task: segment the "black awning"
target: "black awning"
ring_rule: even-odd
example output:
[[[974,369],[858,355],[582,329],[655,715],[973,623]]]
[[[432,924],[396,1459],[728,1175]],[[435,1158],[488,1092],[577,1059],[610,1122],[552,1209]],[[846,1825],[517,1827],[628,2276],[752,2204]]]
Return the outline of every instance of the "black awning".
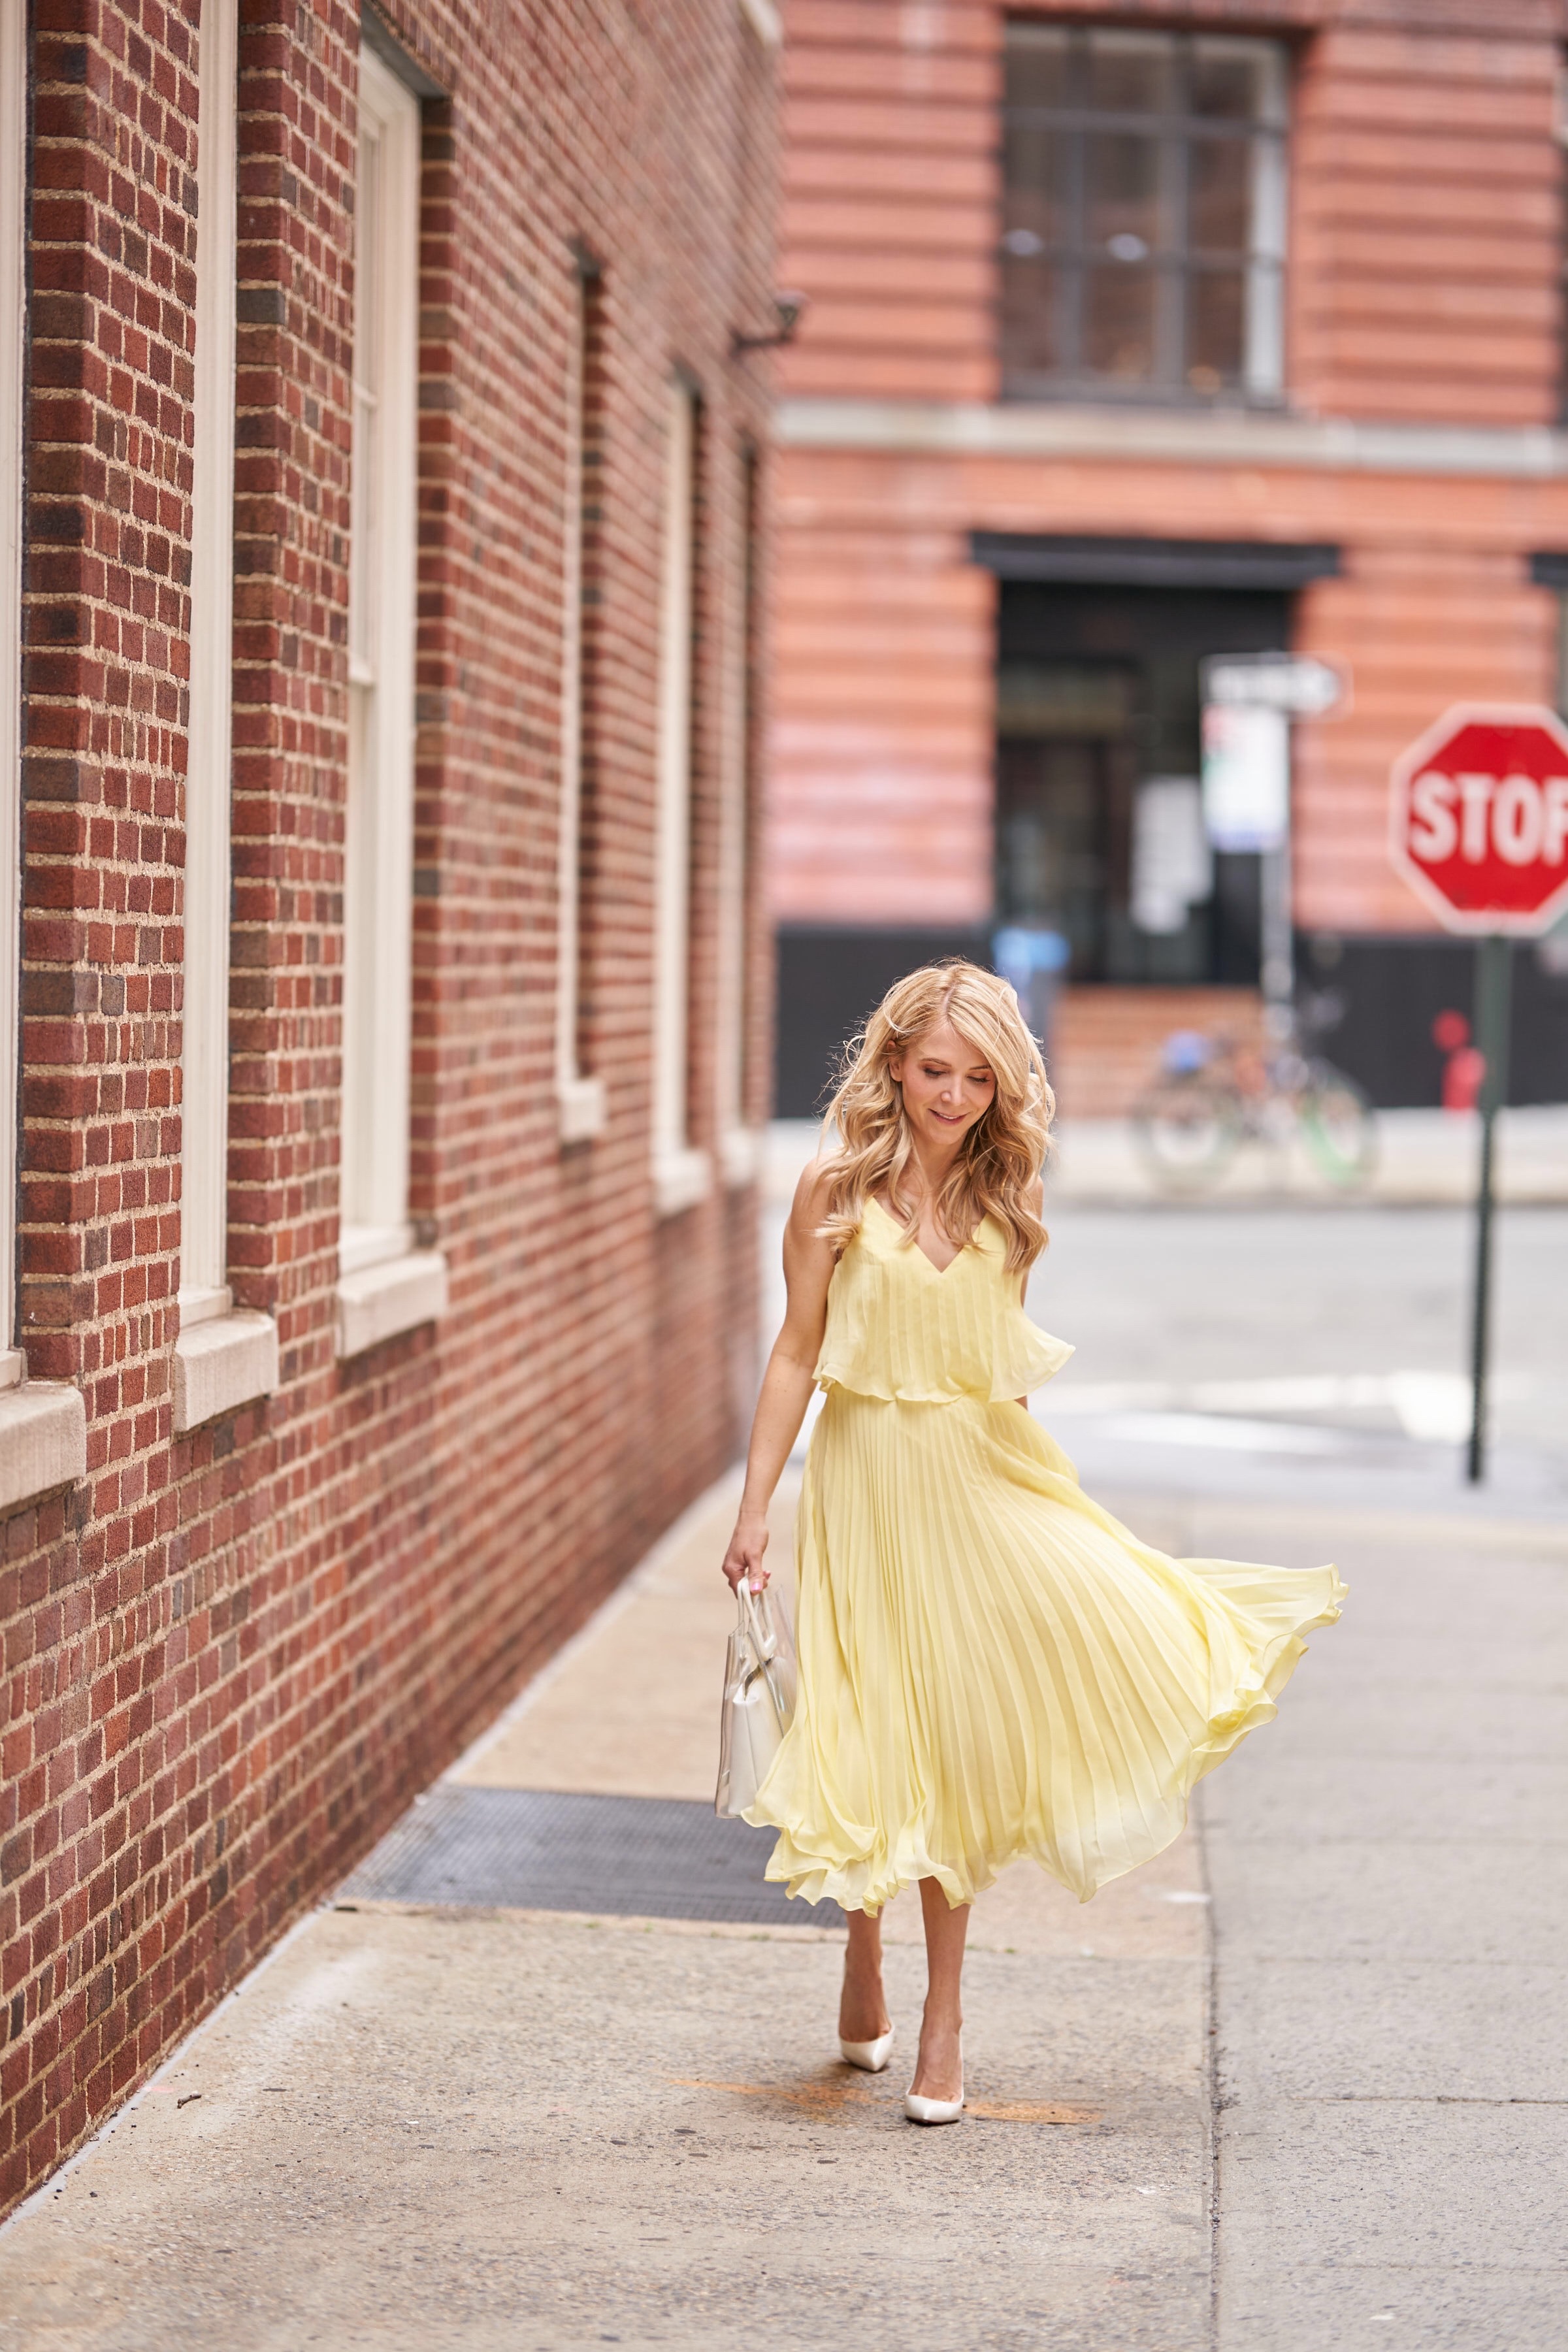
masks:
[[[1542,550],[1531,552],[1530,559],[1530,575],[1533,583],[1554,590],[1568,590],[1568,551]]]
[[[1336,544],[1247,541],[1188,540],[976,531],[971,534],[971,560],[1003,579],[1055,583],[1162,588],[1291,590],[1317,579],[1339,575],[1342,552]]]

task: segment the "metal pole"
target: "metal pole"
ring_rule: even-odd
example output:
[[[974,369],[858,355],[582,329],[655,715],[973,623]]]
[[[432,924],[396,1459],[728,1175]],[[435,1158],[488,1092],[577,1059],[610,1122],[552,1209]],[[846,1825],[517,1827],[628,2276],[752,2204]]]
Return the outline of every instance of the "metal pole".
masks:
[[[1294,995],[1291,850],[1288,834],[1279,845],[1261,854],[1260,978],[1269,1030],[1277,1044],[1289,1035]]]
[[[1481,1118],[1481,1143],[1476,1223],[1471,1341],[1472,1408],[1467,1473],[1468,1484],[1479,1484],[1485,1472],[1487,1389],[1489,1330],[1494,1177],[1494,1134],[1496,1113],[1507,1103],[1512,967],[1510,940],[1504,937],[1489,936],[1478,940],[1475,973],[1474,1030],[1477,1047],[1484,1057],[1485,1070],[1479,1102]]]

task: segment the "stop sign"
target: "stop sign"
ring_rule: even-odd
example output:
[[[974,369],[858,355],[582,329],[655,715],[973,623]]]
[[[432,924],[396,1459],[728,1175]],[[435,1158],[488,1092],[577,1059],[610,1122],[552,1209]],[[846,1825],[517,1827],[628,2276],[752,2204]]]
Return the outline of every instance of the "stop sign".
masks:
[[[1455,705],[1395,761],[1392,773],[1391,853],[1394,865],[1450,930],[1528,936],[1545,930],[1568,906],[1568,730],[1553,712],[1539,706]]]

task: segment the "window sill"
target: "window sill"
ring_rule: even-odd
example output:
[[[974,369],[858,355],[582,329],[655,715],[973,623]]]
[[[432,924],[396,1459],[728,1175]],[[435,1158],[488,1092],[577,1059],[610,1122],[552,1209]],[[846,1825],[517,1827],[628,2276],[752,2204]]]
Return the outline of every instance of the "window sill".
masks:
[[[759,39],[767,47],[776,48],[782,45],[784,37],[783,22],[774,0],[740,0],[741,13],[746,17]]]
[[[341,1226],[339,1241],[339,1276],[347,1276],[390,1261],[400,1261],[410,1254],[414,1241],[413,1226],[404,1223],[393,1225],[371,1226],[344,1223]]]
[[[85,1404],[79,1391],[66,1383],[25,1382],[0,1392],[0,1515],[8,1515],[50,1491],[83,1479],[87,1471]]]
[[[174,1427],[183,1434],[275,1391],[279,1384],[279,1342],[276,1324],[268,1314],[240,1310],[201,1320],[181,1330],[174,1347]]]
[[[557,1082],[558,1137],[563,1145],[595,1139],[604,1132],[607,1120],[607,1094],[604,1079],[593,1076],[579,1076]]]
[[[663,1218],[679,1214],[707,1197],[712,1187],[712,1163],[707,1151],[689,1148],[658,1153],[654,1166],[654,1191],[656,1213]]]
[[[341,1360],[352,1358],[385,1339],[440,1318],[447,1312],[448,1302],[447,1264],[443,1254],[437,1251],[417,1251],[343,1275],[337,1286],[337,1355]]]
[[[754,1128],[736,1127],[726,1131],[721,1139],[720,1157],[725,1185],[731,1189],[738,1189],[753,1181],[760,1171],[764,1139],[763,1130]]]

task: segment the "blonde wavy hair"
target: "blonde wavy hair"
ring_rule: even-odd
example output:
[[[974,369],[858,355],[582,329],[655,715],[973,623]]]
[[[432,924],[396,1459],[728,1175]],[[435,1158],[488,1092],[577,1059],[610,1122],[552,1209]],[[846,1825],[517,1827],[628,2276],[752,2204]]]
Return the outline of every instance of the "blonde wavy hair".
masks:
[[[955,1245],[966,1246],[988,1213],[1006,1236],[1006,1267],[1020,1272],[1033,1264],[1048,1239],[1033,1201],[1050,1146],[1049,1129],[1056,1106],[1037,1045],[1027,1029],[1013,989],[998,976],[965,961],[926,965],[896,983],[844,1053],[836,1092],[825,1116],[824,1131],[837,1129],[837,1140],[819,1160],[819,1174],[827,1180],[826,1213],[818,1233],[842,1250],[858,1232],[869,1197],[883,1199],[912,1243],[918,1229],[919,1207],[905,1195],[905,1181],[912,1157],[912,1135],[890,1065],[944,1019],[989,1066],[996,1083],[992,1103],[970,1130],[934,1204],[942,1227]]]

